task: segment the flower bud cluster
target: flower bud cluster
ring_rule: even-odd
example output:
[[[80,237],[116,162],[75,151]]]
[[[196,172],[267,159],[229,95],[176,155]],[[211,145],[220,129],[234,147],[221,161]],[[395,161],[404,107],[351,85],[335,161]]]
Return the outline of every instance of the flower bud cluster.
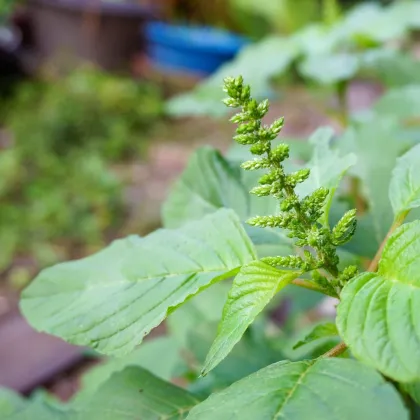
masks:
[[[283,163],[289,156],[289,145],[283,144],[273,147],[272,142],[278,135],[284,126],[284,118],[280,118],[269,125],[264,125],[262,121],[269,109],[269,101],[258,102],[252,98],[250,86],[244,85],[243,77],[225,78],[224,91],[230,96],[223,102],[229,107],[242,109],[230,119],[238,125],[234,140],[240,144],[250,146],[250,152],[257,157],[252,160],[246,161],[240,166],[246,170],[268,169],[266,173],[260,177],[258,185],[250,191],[258,197],[271,196],[280,201],[280,213],[275,215],[256,216],[247,221],[250,225],[265,228],[282,228],[288,230],[288,236],[295,239],[295,245],[302,248],[311,248],[314,252],[304,251],[302,257],[294,256],[268,257],[262,259],[269,265],[310,271],[322,269],[329,273],[334,279],[338,288],[353,275],[352,269],[340,273],[338,269],[339,259],[336,252],[336,247],[346,242],[353,236],[356,226],[356,215],[354,210],[347,212],[332,230],[319,222],[324,213],[326,202],[329,195],[329,189],[321,187],[301,199],[294,191],[297,185],[306,181],[310,175],[310,169],[302,169],[289,174],[285,173]],[[314,281],[320,284],[327,281],[322,275],[315,275]],[[328,287],[332,287],[331,281]]]

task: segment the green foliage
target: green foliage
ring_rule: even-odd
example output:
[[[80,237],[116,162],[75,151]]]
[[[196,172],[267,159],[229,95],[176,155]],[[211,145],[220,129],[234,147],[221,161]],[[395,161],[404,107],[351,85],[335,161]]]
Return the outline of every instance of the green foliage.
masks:
[[[240,111],[230,119],[237,124],[235,140],[250,151],[242,154],[232,153],[227,159],[211,148],[203,148],[193,155],[186,169],[175,184],[163,212],[166,227],[143,238],[133,236],[117,241],[93,256],[44,269],[22,295],[21,310],[34,327],[80,345],[88,345],[101,352],[118,356],[86,375],[80,395],[66,406],[41,399],[5,404],[7,410],[17,410],[11,419],[31,418],[122,418],[255,419],[270,420],[283,417],[294,419],[407,419],[418,409],[420,374],[419,272],[420,220],[405,223],[408,215],[415,220],[419,204],[416,168],[419,148],[414,139],[407,140],[406,113],[415,118],[417,113],[408,107],[394,118],[385,100],[369,112],[354,119],[344,133],[337,137],[329,128],[318,129],[309,141],[312,155],[305,165],[290,162],[290,145],[276,141],[285,121],[281,118],[268,125],[265,121],[270,103],[253,99],[250,87],[239,77],[225,79],[226,105]],[[320,303],[316,295],[333,297],[337,303],[337,317],[321,316],[328,323],[310,322],[304,312]],[[142,343],[143,337],[166,318],[169,337]],[[177,388],[168,381],[181,377],[186,389]],[[399,100],[409,104],[412,93],[409,89]],[[238,156],[245,160],[238,169]]]
[[[169,100],[166,107],[168,113],[175,116],[196,115],[204,115],[219,116],[226,112],[220,104],[219,81],[232,74],[241,74],[251,83],[255,97],[262,98],[273,94],[271,83],[278,80],[292,82],[303,80],[309,85],[330,86],[339,95],[342,88],[347,89],[348,82],[359,76],[369,77],[381,81],[390,86],[419,83],[420,63],[402,48],[409,40],[411,32],[419,28],[419,19],[412,17],[420,14],[420,8],[416,0],[406,0],[395,5],[383,6],[373,3],[361,4],[354,7],[347,14],[340,14],[334,1],[324,1],[324,21],[310,24],[288,36],[269,35],[259,41],[244,48],[235,59],[223,66],[207,79],[199,84],[192,92],[184,93]],[[316,15],[321,9],[315,0],[303,8],[296,4],[298,0],[251,2],[244,0],[234,0],[248,10],[252,9],[255,14],[267,16],[279,25],[288,18],[285,10],[289,10],[302,18],[307,13]]]
[[[420,380],[420,366],[418,360],[419,326],[416,310],[419,297],[418,260],[420,221],[415,221],[402,226],[388,239],[380,261],[378,273],[362,273],[345,287],[341,296],[341,302],[338,308],[338,316],[337,321],[340,334],[349,345],[354,355],[375,367],[386,375],[398,381],[411,382]]]
[[[148,132],[160,114],[159,93],[151,86],[139,84],[131,80],[108,75],[99,71],[87,68],[78,70],[63,79],[24,83],[9,102],[3,102],[5,138],[11,137],[0,152],[0,240],[2,244],[2,253],[0,257],[0,272],[9,268],[16,257],[23,257],[34,261],[35,270],[70,256],[79,255],[103,245],[121,228],[125,210],[122,198],[122,183],[110,166],[124,158],[138,156],[144,145],[142,139],[143,134]]]

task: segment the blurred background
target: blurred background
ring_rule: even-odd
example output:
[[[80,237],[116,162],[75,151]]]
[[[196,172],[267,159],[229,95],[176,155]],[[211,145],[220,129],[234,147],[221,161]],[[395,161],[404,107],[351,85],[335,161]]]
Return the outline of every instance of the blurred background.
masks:
[[[133,233],[144,235],[161,225],[160,208],[170,186],[183,170],[190,155],[199,145],[212,145],[224,152],[230,150],[233,130],[220,99],[223,76],[243,74],[257,97],[269,97],[273,103],[270,114],[286,116],[285,137],[304,140],[318,125],[329,124],[342,131],[354,113],[366,112],[387,89],[420,83],[419,47],[420,43],[420,1],[278,0],[0,0],[0,385],[28,395],[42,386],[64,400],[70,398],[77,388],[79,375],[96,361],[96,357],[59,340],[33,331],[19,315],[18,294],[42,268],[60,261],[82,257],[98,250],[114,239]],[[281,318],[281,310],[272,316]]]

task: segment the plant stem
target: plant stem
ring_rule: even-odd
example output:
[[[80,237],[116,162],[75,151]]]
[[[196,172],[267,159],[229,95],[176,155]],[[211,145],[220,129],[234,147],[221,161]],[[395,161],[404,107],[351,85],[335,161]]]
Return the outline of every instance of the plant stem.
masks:
[[[338,114],[338,119],[340,123],[343,127],[347,127],[349,118],[348,106],[347,101],[347,97],[349,82],[346,80],[337,83],[336,88],[339,105]]]
[[[318,285],[317,284],[304,279],[297,278],[292,281],[292,284],[304,288],[324,294],[337,299],[337,295],[331,293]]]
[[[330,357],[336,357],[340,355],[345,351],[347,350],[347,345],[343,342],[341,342],[331,349],[322,355],[321,357],[325,358]]]
[[[403,223],[409,212],[410,211],[405,211],[398,214],[386,235],[379,248],[374,258],[371,262],[368,268],[369,273],[370,272],[374,272],[377,270],[378,264],[382,254],[384,247],[387,242],[389,238],[398,227]]]

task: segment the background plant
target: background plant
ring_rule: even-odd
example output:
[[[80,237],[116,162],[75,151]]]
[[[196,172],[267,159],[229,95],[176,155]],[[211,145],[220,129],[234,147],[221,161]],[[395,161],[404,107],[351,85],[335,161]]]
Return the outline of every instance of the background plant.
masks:
[[[260,99],[273,94],[272,81],[292,84],[303,82],[310,87],[316,87],[317,94],[330,99],[332,92],[339,101],[339,118],[341,122],[348,117],[346,93],[349,82],[357,77],[371,78],[391,87],[403,84],[418,83],[419,64],[408,51],[411,35],[419,28],[418,15],[418,2],[414,1],[399,2],[386,6],[375,3],[363,3],[341,14],[327,0],[324,4],[323,21],[309,24],[288,36],[274,34],[268,35],[259,41],[243,48],[236,58],[222,67],[209,78],[202,82],[191,92],[174,97],[167,103],[167,111],[172,115],[178,116],[189,115],[207,115],[220,116],[227,111],[220,104],[222,97],[217,87],[221,79],[231,74],[241,74],[254,85],[255,96]],[[275,13],[269,12],[275,18]]]
[[[160,92],[152,85],[110,75],[94,69],[87,68],[78,70],[64,78],[25,83],[20,86],[11,100],[3,102],[4,140],[0,156],[0,195],[2,203],[0,210],[0,234],[3,252],[0,258],[0,271],[7,271],[17,259],[23,259],[23,266],[44,266],[60,259],[83,255],[86,250],[102,245],[122,227],[127,210],[123,201],[123,185],[116,173],[110,170],[112,164],[141,157],[146,150],[145,136],[150,134],[161,113]]]

